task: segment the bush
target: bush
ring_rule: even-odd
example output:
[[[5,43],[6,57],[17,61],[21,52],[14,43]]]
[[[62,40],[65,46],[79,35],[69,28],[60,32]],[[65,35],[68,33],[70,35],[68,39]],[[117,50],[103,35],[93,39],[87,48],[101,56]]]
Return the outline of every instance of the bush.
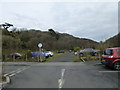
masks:
[[[80,50],[80,47],[75,47],[74,50],[74,52],[76,52]]]

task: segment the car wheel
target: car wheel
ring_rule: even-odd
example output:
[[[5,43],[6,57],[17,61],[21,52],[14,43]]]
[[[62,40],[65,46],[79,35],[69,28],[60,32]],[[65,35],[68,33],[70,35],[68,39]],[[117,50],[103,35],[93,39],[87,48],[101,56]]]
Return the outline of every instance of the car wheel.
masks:
[[[120,70],[120,62],[115,62],[113,66],[114,69],[116,70]]]

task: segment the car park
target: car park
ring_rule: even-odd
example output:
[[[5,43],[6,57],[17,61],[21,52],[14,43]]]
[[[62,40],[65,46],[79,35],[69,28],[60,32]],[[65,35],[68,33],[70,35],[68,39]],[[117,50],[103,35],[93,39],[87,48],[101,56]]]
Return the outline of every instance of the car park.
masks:
[[[102,56],[101,63],[105,65],[106,66],[108,66],[114,69],[119,70],[120,70],[120,47],[116,48],[109,48],[105,49],[104,54]]]

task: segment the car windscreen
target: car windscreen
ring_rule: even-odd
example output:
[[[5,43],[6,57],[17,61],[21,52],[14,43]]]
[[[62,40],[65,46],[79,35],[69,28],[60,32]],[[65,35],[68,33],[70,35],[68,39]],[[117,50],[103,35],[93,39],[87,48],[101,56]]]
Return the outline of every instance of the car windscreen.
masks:
[[[120,49],[118,49],[116,50],[119,56],[120,56]]]
[[[109,49],[107,49],[104,51],[104,55],[112,55],[113,54],[113,50]]]

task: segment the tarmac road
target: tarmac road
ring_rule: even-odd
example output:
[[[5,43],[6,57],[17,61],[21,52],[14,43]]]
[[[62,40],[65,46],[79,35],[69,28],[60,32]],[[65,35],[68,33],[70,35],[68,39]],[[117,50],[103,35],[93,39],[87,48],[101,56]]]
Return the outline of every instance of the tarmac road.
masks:
[[[4,72],[5,70],[7,74],[8,73],[12,71],[12,70],[13,68],[15,72],[12,73],[12,76],[10,73],[11,83],[5,86],[5,88],[118,88],[119,80],[119,75],[118,71],[115,71],[105,67],[103,65],[99,64],[101,62],[97,61],[93,61],[89,62],[80,62],[76,63],[72,62],[57,62],[39,63],[29,63],[29,65],[26,64],[28,63],[22,62],[21,67],[19,62],[19,66],[17,66],[17,63],[13,65],[9,63],[6,64],[3,68]],[[66,59],[66,54],[65,57]],[[25,63],[24,65],[22,64]],[[69,56],[68,54],[67,56]],[[12,69],[10,69],[11,67]],[[20,71],[17,71],[18,70]],[[19,73],[16,73],[17,72]]]
[[[49,61],[51,62],[72,62],[76,59],[73,54],[73,53],[66,52],[68,53],[64,53],[56,57],[52,60]]]

